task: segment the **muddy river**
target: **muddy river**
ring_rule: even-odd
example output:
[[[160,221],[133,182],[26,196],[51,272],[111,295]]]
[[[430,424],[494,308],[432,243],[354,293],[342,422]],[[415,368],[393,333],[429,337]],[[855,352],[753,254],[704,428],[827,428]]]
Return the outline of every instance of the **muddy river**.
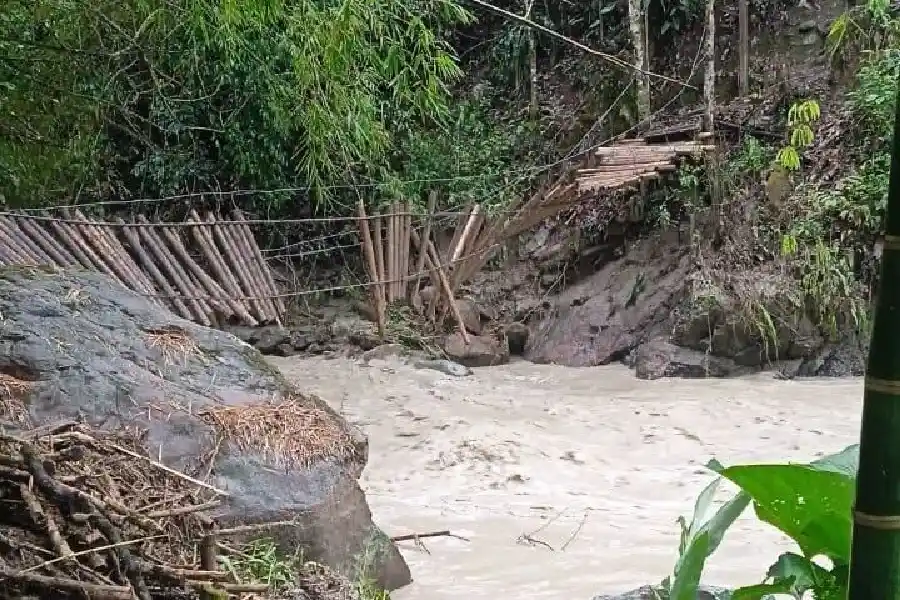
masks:
[[[768,375],[728,380],[679,380],[639,381],[624,367],[571,368],[516,362],[507,366],[479,369],[471,377],[457,378],[390,360],[365,364],[343,359],[280,359],[273,361],[303,389],[317,393],[370,435],[370,461],[362,480],[376,521],[391,535],[447,530],[456,535],[400,544],[416,582],[392,595],[397,600],[472,600],[504,598],[588,600],[597,593],[614,593],[661,580],[669,573],[678,551],[678,515],[690,516],[695,497],[713,477],[702,467],[712,456],[724,463],[805,460],[840,450],[857,439],[862,395],[862,380],[775,381]],[[733,528],[707,567],[706,584],[737,585],[758,582],[778,551],[792,547],[779,533],[754,521],[749,511]]]

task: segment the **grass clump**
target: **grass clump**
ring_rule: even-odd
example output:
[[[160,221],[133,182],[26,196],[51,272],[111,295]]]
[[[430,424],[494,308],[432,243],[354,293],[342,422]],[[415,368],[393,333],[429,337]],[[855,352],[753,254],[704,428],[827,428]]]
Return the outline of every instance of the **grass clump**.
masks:
[[[263,584],[269,587],[271,598],[294,597],[288,594],[295,590],[301,590],[314,600],[390,600],[390,594],[379,587],[371,571],[374,564],[371,560],[379,555],[367,548],[359,558],[356,580],[352,582],[324,565],[305,559],[302,549],[298,548],[292,553],[281,552],[273,540],[263,538],[246,543],[243,547],[229,555],[219,557],[222,566],[238,582],[248,584]]]

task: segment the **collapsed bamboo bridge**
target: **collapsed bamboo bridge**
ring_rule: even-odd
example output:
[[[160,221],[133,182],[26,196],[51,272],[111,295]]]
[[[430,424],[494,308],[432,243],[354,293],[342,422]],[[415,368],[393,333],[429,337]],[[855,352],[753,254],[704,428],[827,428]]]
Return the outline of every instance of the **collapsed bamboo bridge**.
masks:
[[[358,207],[360,230],[371,288],[372,303],[376,307],[380,328],[384,326],[386,305],[401,298],[414,305],[421,302],[419,284],[424,268],[433,289],[426,305],[418,306],[420,312],[439,322],[449,313],[453,316],[463,340],[469,341],[455,298],[458,286],[474,277],[506,241],[534,227],[542,221],[600,196],[638,186],[678,169],[682,159],[690,157],[697,159],[716,147],[706,143],[713,135],[701,131],[694,140],[669,142],[665,131],[642,139],[628,140],[597,148],[564,170],[563,174],[542,187],[533,195],[495,215],[484,215],[479,205],[474,205],[459,218],[452,239],[444,248],[438,249],[431,237],[434,197],[430,198],[428,212],[418,227],[413,225],[407,204],[395,203],[384,214],[368,217],[361,200]],[[660,143],[652,141],[653,137],[667,140]],[[675,134],[683,135],[682,127]],[[410,262],[417,252],[416,262]]]
[[[0,266],[47,266],[96,270],[182,317],[207,326],[282,324],[286,316],[286,304],[248,223],[237,209],[227,217],[210,212],[202,216],[192,209],[183,223],[155,223],[140,215],[129,224],[120,218],[104,223],[92,220],[77,209],[61,209],[58,214],[0,213]],[[432,195],[425,215],[416,215],[408,204],[396,201],[381,214],[369,215],[360,199],[357,218],[372,300],[383,332],[387,305],[402,299],[438,325],[449,315],[462,324],[455,298],[459,286],[474,277],[505,242],[557,214],[607,194],[637,186],[677,169],[683,157],[698,157],[714,147],[703,142],[709,134],[700,134],[696,140],[656,143],[648,139],[628,140],[594,150],[531,195],[495,214],[486,214],[479,205],[472,206],[459,217],[451,241],[438,248],[434,219],[436,196]],[[464,327],[460,326],[460,335],[469,340]],[[424,285],[432,288],[426,298]]]

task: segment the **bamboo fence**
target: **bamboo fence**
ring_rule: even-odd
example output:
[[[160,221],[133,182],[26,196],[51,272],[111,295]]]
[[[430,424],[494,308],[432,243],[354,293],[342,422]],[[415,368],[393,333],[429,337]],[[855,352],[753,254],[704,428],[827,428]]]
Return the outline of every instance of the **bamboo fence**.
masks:
[[[432,238],[432,217],[436,205],[434,193],[429,198],[427,213],[414,228],[410,206],[398,201],[380,214],[368,216],[361,199],[358,205],[359,224],[371,287],[371,295],[380,328],[383,332],[387,305],[402,300],[416,307],[439,326],[448,313],[452,315],[466,343],[469,339],[456,302],[456,290],[480,271],[504,242],[532,228],[544,220],[597,195],[636,186],[677,169],[679,160],[685,157],[696,157],[715,148],[705,143],[711,134],[701,132],[695,141],[652,144],[643,139],[623,141],[613,145],[599,148],[576,168],[567,170],[561,177],[541,187],[538,192],[495,215],[485,215],[479,205],[474,205],[459,218],[450,243],[439,251]],[[425,273],[436,292],[419,307],[420,289]]]
[[[210,213],[203,217],[193,210],[181,227],[161,226],[140,215],[132,222],[142,226],[124,228],[125,221],[120,218],[114,221],[119,227],[98,224],[77,210],[62,210],[60,219],[22,215],[0,216],[0,265],[45,265],[66,268],[82,268],[101,272],[132,291],[150,297],[152,302],[167,307],[180,316],[207,326],[230,324],[256,325],[283,322],[285,311],[271,272],[261,253],[250,228],[239,211],[232,211],[230,221]]]

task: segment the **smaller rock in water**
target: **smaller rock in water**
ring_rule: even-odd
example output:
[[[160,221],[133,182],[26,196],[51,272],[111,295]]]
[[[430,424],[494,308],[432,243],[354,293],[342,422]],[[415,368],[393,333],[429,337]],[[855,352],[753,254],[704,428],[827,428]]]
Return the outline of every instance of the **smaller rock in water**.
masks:
[[[442,360],[422,360],[414,362],[414,367],[422,369],[429,369],[436,370],[450,376],[461,377],[472,375],[473,373],[471,369],[458,363],[448,360],[440,359]]]
[[[732,360],[714,356],[704,352],[684,348],[674,345],[664,338],[657,338],[649,341],[638,348],[633,357],[636,376],[640,379],[646,379],[650,380],[664,377],[709,378],[727,377],[740,374],[741,370]]]
[[[455,332],[447,337],[444,344],[444,350],[450,359],[468,367],[478,367],[502,365],[509,362],[510,354],[508,345],[505,338],[501,341],[489,336],[483,335],[479,336],[469,335],[467,344],[459,332]]]
[[[408,352],[406,348],[399,344],[393,343],[386,344],[383,344],[362,353],[362,357],[363,361],[368,363],[371,360],[383,360],[404,355]]]
[[[517,322],[511,324],[507,327],[505,332],[510,354],[520,356],[524,355],[529,335],[529,330],[525,324]]]

